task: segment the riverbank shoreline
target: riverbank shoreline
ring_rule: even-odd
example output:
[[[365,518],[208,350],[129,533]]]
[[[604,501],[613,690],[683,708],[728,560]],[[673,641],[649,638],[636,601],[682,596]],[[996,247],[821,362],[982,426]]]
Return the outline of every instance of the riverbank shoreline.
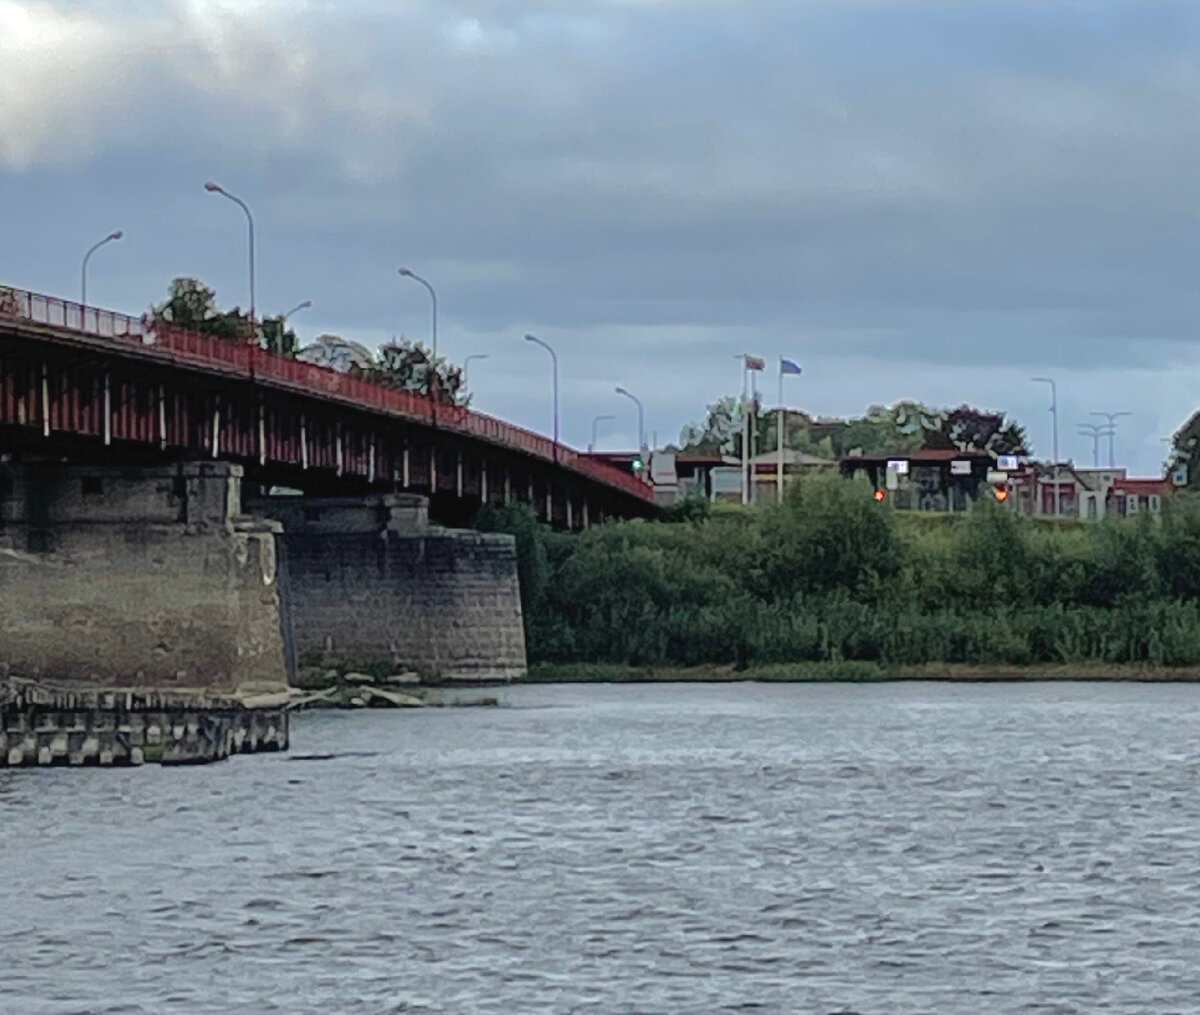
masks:
[[[1200,682],[1200,667],[1158,667],[1141,664],[1121,664],[1098,662],[1028,665],[935,663],[890,667],[868,662],[846,661],[840,662],[755,665],[740,670],[732,665],[678,666],[628,666],[612,664],[533,664],[526,677],[513,682],[517,684],[574,683],[722,683],[745,682],[772,683],[867,683],[903,681],[974,682],[1118,681],[1152,683]]]

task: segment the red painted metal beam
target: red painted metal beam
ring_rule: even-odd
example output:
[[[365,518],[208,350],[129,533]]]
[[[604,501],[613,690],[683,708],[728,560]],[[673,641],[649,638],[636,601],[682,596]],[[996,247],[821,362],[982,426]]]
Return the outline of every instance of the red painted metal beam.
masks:
[[[489,448],[517,456],[542,470],[580,478],[641,503],[640,514],[654,504],[653,490],[646,482],[532,432],[458,406],[436,405],[431,399],[215,337],[154,326],[151,322],[26,291],[0,287],[0,332],[22,340],[22,349],[0,347],[0,424],[114,442],[150,445],[197,454],[271,462],[376,480],[401,476],[406,452],[394,440],[382,441],[370,419],[402,425],[440,446],[433,477],[428,453],[408,455],[408,484],[458,492],[458,462],[465,449],[479,461]],[[479,493],[478,465],[463,465],[463,492]],[[211,383],[224,379],[240,382],[234,385]],[[451,454],[446,439],[460,450]],[[45,357],[35,355],[44,343]]]

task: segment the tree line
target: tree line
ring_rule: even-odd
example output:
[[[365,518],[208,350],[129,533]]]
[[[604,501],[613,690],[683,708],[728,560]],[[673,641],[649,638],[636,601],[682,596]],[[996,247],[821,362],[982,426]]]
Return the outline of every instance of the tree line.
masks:
[[[784,411],[784,435],[787,448],[834,460],[853,453],[878,454],[905,454],[921,449],[981,450],[999,454],[1026,454],[1027,440],[1025,429],[1002,412],[985,411],[965,404],[953,409],[935,409],[913,400],[902,400],[891,406],[872,405],[858,418],[824,420],[795,409]],[[751,432],[757,452],[770,452],[779,448],[779,412],[764,408],[756,394],[743,413],[741,400],[729,395],[709,405],[705,420],[685,425],[680,436],[681,450],[739,455],[743,430],[753,421]]]

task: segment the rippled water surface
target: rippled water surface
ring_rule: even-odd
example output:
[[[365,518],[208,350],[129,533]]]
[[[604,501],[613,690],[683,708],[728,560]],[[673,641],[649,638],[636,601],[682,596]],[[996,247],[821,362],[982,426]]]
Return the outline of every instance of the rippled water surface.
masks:
[[[79,1013],[323,1013],[710,1013],[719,1011],[905,1013],[1189,1013],[1200,1010],[1200,685],[904,685],[517,687],[503,709],[306,714],[297,721],[291,756],[244,757],[210,768],[0,772],[0,1012],[27,1015]]]

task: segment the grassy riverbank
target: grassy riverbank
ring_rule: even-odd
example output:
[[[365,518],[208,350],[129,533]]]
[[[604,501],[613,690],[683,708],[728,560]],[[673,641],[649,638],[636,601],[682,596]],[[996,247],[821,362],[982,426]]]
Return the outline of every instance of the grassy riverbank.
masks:
[[[729,673],[733,679],[977,679],[1003,674],[1009,679],[1171,679],[1200,669],[1200,509],[1183,497],[1160,518],[1141,517],[1098,524],[1044,524],[1019,518],[988,500],[959,515],[937,518],[907,515],[875,502],[861,484],[835,479],[806,481],[783,505],[709,513],[705,505],[689,505],[674,522],[627,522],[596,527],[576,536],[549,533],[524,509],[485,513],[480,524],[517,535],[528,652],[537,680],[548,674],[641,674],[637,679],[664,679],[658,673]]]
[[[639,667],[610,664],[544,663],[533,665],[523,683],[713,683],[746,682],[778,683],[855,682],[865,683],[912,680],[973,682],[1078,681],[1200,682],[1200,667],[1155,667],[1138,664],[1087,663],[1079,664],[1045,664],[1026,666],[987,666],[939,663],[888,668],[869,662],[805,663],[754,666],[744,669],[716,665],[685,667]]]

